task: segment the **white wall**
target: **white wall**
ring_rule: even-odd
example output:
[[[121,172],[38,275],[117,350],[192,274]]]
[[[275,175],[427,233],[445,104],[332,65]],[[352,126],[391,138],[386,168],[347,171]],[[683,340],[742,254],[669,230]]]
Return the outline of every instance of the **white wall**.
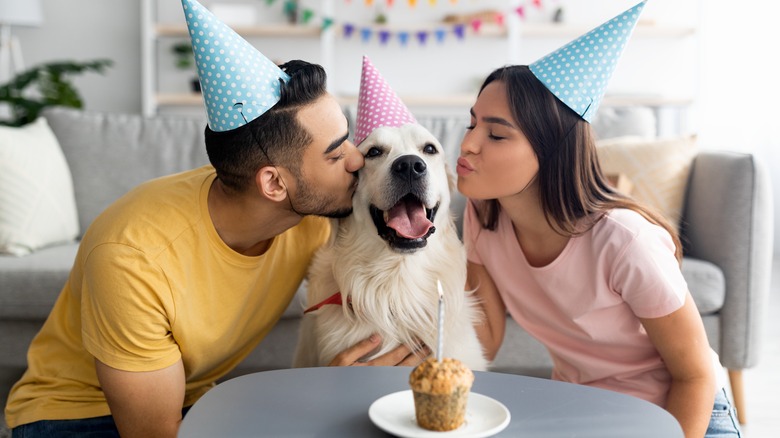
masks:
[[[780,100],[780,84],[777,67],[777,44],[780,40],[780,27],[777,22],[780,15],[780,3],[761,0],[746,0],[730,3],[706,1],[702,0],[701,27],[702,40],[701,53],[700,92],[695,114],[700,143],[708,147],[755,153],[769,170],[773,186],[775,211],[774,244],[775,254],[780,256],[780,165],[780,136],[777,131]]]
[[[138,113],[141,107],[140,30],[140,0],[42,0],[44,24],[37,28],[14,28],[13,33],[18,37],[23,53],[25,65],[29,67],[39,63],[61,60],[73,60],[82,61],[104,58],[112,59],[115,65],[104,75],[90,73],[72,77],[82,96],[88,109]]]
[[[40,28],[20,28],[13,30],[21,42],[27,65],[60,59],[82,60],[106,57],[115,60],[115,66],[104,76],[90,74],[76,80],[89,108],[101,110],[140,112],[140,0],[42,0],[45,22]],[[400,93],[432,93],[470,91],[493,69],[510,61],[528,63],[567,42],[568,38],[546,38],[521,41],[521,53],[510,53],[508,44],[500,38],[469,38],[458,42],[450,35],[443,46],[431,41],[423,47],[413,40],[403,49],[396,40],[384,46],[375,41],[364,44],[356,34],[349,40],[339,39],[333,73],[337,78],[334,92],[356,94],[359,80],[361,55],[368,55]],[[686,55],[692,40],[672,41],[661,37],[660,41],[638,40],[629,43],[636,48],[627,52],[610,84],[609,93],[635,93],[639,86],[643,94],[692,95],[689,90],[695,86],[693,61]],[[542,0],[542,10],[530,6],[530,0],[461,0],[454,5],[447,0],[439,0],[439,7],[430,7],[426,1],[420,0],[413,13],[405,0],[396,0],[395,6],[386,10],[391,22],[405,24],[436,20],[448,13],[463,13],[490,8],[512,14],[512,5],[525,4],[529,22],[548,21],[557,5],[564,6],[566,22],[592,24],[601,22],[635,4],[638,0],[593,0],[586,3],[579,0]],[[652,0],[641,19],[668,24],[690,24],[696,21],[696,0]],[[290,39],[267,41],[263,51],[273,58],[299,58],[318,60],[317,46]],[[365,23],[374,15],[375,9],[365,7],[362,0],[333,0],[339,13],[337,21]],[[177,83],[181,74],[175,70],[168,50],[173,40],[159,43],[161,84],[186,88],[185,82]],[[159,0],[161,21],[179,23],[183,21],[179,0]],[[279,20],[282,0],[278,0],[270,7],[260,0],[229,0],[254,4],[265,21]],[[675,70],[653,69],[658,59],[671,59],[679,67]],[[319,0],[304,0],[312,9],[319,10]],[[384,4],[384,0],[375,0],[376,5]]]
[[[744,0],[740,2],[717,2],[702,0],[651,0],[646,7],[641,19],[662,24],[698,25],[700,31],[694,38],[679,40],[632,39],[608,89],[608,93],[644,93],[696,99],[688,129],[698,133],[702,147],[754,152],[769,166],[773,180],[775,205],[780,205],[780,137],[774,131],[780,94],[776,71],[769,68],[780,37],[780,5],[762,0]],[[105,76],[89,73],[75,80],[88,109],[137,113],[141,112],[140,0],[42,0],[45,23],[42,27],[13,30],[20,40],[27,66],[41,62],[65,59],[85,60],[106,57],[114,60],[115,64]],[[368,54],[400,94],[468,90],[493,68],[504,64],[511,56],[504,41],[489,39],[455,42],[439,46],[432,42],[422,49],[412,40],[406,49],[393,42],[386,47],[375,43],[364,44],[355,36],[349,41],[340,41],[334,67],[336,92],[356,93],[361,55]],[[635,4],[638,0],[543,0],[544,10],[528,9],[529,21],[547,20],[556,5],[564,6],[567,21],[575,23],[598,23]],[[404,0],[396,0],[396,5],[387,12],[392,22],[440,18],[442,11],[465,12],[489,7],[511,11],[511,4],[531,4],[523,0],[462,0],[455,6],[444,0],[435,8],[420,0],[413,15]],[[340,12],[340,20],[366,21],[374,12],[359,0],[333,0]],[[527,63],[563,44],[564,40],[523,41],[521,54],[514,61]],[[273,41],[273,48],[279,53],[306,59],[318,56],[317,50],[302,49],[297,41]],[[177,75],[162,49],[163,78]],[[780,214],[775,214],[775,250],[780,253]],[[180,0],[159,0],[177,17]],[[254,2],[265,13],[275,13],[261,0],[230,0]],[[308,6],[318,9],[318,0],[305,0]]]

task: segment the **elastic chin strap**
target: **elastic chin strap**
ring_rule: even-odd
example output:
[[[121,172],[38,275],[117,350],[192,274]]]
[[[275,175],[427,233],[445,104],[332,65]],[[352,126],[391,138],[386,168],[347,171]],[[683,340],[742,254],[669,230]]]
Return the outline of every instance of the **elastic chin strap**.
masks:
[[[257,139],[254,132],[250,127],[249,129],[253,140],[271,165],[273,167],[277,170],[278,175],[282,183],[285,188],[287,195],[288,202],[291,210],[300,217],[306,216],[300,212],[296,210],[293,204],[291,195],[290,194],[289,187],[279,171],[278,167],[274,164],[270,157]],[[236,102],[233,106],[240,114],[247,126],[249,122],[243,113],[243,102]]]
[[[287,195],[288,203],[290,207],[291,210],[300,217],[304,217],[306,215],[296,210],[293,204],[292,199],[288,186],[282,176],[279,172],[279,177],[282,183],[285,188]],[[277,166],[276,166],[272,164],[273,167],[278,170]]]

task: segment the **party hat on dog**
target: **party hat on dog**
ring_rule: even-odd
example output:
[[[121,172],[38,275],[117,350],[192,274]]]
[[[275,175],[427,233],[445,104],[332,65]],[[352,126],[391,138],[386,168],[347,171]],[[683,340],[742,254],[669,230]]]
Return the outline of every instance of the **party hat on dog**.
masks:
[[[354,142],[357,146],[375,129],[383,126],[396,127],[416,122],[416,120],[405,105],[381,75],[368,58],[364,56],[363,61],[358,103]]]
[[[289,80],[289,76],[248,42],[219,20],[201,4],[194,0],[181,0],[191,40],[203,96],[206,108],[209,127],[214,131],[228,131],[239,127],[255,119],[264,113],[280,100],[280,80],[285,82]]]
[[[616,65],[645,5],[645,0],[575,40],[529,65],[530,70],[555,96],[584,119],[589,122],[598,109],[609,81]]]

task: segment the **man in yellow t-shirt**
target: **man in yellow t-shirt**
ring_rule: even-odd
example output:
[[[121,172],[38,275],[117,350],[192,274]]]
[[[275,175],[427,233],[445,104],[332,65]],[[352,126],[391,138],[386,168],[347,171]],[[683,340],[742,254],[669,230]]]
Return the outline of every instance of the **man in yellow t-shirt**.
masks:
[[[253,350],[277,322],[301,283],[314,251],[328,239],[331,231],[327,218],[348,216],[363,157],[348,139],[348,123],[335,99],[325,91],[326,75],[321,66],[293,60],[277,68],[280,80],[270,82],[279,92],[268,108],[252,108],[253,100],[210,114],[205,141],[211,165],[146,182],[119,199],[98,217],[84,235],[72,271],[47,321],[29,347],[27,371],[11,391],[4,414],[14,436],[80,436],[88,431],[96,436],[175,437],[184,411]],[[341,353],[331,365],[350,365],[377,347],[380,340],[372,337]],[[372,363],[378,365],[413,365],[419,359],[404,346]],[[245,122],[233,127],[237,114]]]

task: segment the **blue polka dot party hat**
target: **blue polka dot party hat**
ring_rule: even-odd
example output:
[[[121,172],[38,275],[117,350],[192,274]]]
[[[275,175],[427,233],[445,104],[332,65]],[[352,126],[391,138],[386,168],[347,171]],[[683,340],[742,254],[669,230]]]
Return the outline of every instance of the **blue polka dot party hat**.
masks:
[[[596,28],[529,65],[531,71],[555,96],[589,123],[597,110],[616,65],[645,5],[645,0]]]
[[[190,36],[210,128],[218,132],[235,129],[255,119],[272,107],[280,100],[280,79],[288,82],[289,76],[253,46],[217,18],[201,4],[194,0],[181,0]]]

